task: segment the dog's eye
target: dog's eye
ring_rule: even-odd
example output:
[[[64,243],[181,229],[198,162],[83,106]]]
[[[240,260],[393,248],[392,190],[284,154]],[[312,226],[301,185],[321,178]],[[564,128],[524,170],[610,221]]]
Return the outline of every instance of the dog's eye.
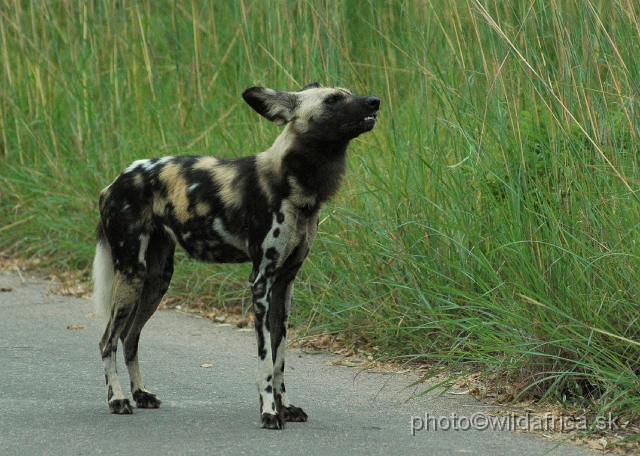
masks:
[[[338,95],[336,93],[325,98],[324,102],[331,105],[341,100],[341,97]]]

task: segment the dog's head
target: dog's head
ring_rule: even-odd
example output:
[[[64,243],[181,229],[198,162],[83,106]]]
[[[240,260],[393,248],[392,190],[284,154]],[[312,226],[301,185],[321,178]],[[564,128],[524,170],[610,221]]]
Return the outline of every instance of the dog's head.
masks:
[[[260,87],[253,87],[246,90],[242,95],[245,101],[256,111],[267,119],[279,125],[290,124],[291,128],[298,134],[314,140],[347,141],[373,129],[380,104],[380,99],[372,96],[355,96],[348,90],[341,88],[324,88],[317,82],[304,87],[300,92],[289,92]]]

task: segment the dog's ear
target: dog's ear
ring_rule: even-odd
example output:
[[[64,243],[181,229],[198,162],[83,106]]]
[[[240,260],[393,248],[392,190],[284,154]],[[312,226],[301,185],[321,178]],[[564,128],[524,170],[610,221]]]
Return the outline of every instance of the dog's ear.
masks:
[[[322,88],[322,85],[318,82],[314,82],[302,88],[300,91],[304,91],[309,89],[318,88]]]
[[[289,122],[292,118],[297,105],[297,98],[295,93],[270,89],[261,87],[251,87],[243,92],[242,97],[254,110],[264,117],[280,126]]]

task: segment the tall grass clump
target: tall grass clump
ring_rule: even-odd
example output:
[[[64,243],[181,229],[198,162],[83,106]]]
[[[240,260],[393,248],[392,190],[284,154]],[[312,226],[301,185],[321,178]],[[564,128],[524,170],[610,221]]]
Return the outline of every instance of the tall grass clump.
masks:
[[[350,149],[349,173],[339,197],[322,213],[319,237],[297,284],[296,321],[303,328],[343,333],[387,357],[425,360],[439,365],[480,366],[509,380],[519,392],[558,401],[587,401],[600,412],[640,413],[640,326],[638,315],[640,257],[639,212],[640,5],[628,0],[518,0],[330,1],[282,2],[271,0],[228,2],[99,0],[43,2],[0,1],[1,78],[0,95],[0,248],[10,253],[37,256],[57,268],[87,268],[91,259],[98,192],[135,158],[177,154],[205,154],[232,157],[265,149],[279,131],[241,103],[241,90],[255,84],[295,90],[315,80],[383,98],[383,110],[374,133],[359,138]],[[248,272],[246,268],[183,264],[178,267],[172,292],[194,294],[213,301],[244,298],[238,287]]]

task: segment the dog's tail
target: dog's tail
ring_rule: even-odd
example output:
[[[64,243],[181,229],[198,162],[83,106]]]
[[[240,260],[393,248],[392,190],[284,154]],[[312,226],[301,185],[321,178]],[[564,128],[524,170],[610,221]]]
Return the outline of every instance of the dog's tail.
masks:
[[[114,267],[111,248],[102,229],[101,223],[98,229],[98,241],[93,266],[93,274],[94,290],[93,294],[94,306],[94,314],[99,318],[108,319],[111,312],[114,277]]]

